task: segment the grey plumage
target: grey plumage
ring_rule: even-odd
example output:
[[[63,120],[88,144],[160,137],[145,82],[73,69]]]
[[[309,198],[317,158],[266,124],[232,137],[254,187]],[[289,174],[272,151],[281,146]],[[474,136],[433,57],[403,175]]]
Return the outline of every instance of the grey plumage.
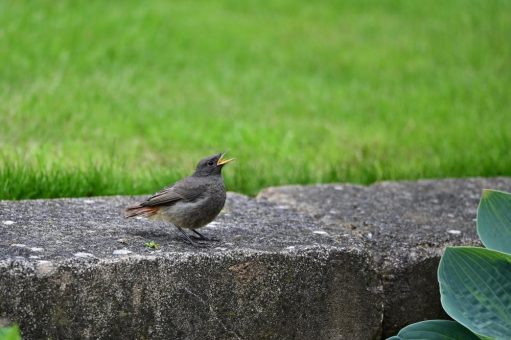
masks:
[[[233,159],[225,160],[222,159],[223,154],[217,154],[206,158],[199,162],[193,175],[185,178],[168,187],[165,188],[151,196],[144,201],[136,205],[129,207],[125,210],[125,217],[144,216],[153,219],[163,220],[174,224],[186,237],[189,242],[195,244],[181,228],[191,229],[195,234],[199,235],[202,239],[207,239],[195,230],[208,224],[219,214],[224,205],[226,197],[226,192],[224,183],[221,173],[222,167]]]

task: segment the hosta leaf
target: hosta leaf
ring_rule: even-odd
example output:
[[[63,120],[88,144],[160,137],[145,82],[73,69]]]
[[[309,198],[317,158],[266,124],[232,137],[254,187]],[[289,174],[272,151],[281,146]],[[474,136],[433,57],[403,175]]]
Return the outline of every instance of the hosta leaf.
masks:
[[[477,231],[482,242],[487,248],[497,250],[511,254],[511,194],[499,191],[489,190],[484,190],[479,206],[477,216]]]
[[[479,340],[479,338],[460,324],[454,321],[442,320],[431,320],[427,321],[424,321],[412,324],[400,330],[397,335],[388,339],[400,340],[417,339],[442,340]]]
[[[511,255],[483,248],[469,247],[448,247],[441,259],[438,272],[442,305],[445,311],[454,319],[476,334],[497,339],[511,339]]]

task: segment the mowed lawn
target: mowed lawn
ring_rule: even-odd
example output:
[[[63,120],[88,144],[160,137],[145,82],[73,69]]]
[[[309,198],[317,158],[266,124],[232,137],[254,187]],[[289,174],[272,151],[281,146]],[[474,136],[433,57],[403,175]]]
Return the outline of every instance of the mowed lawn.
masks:
[[[252,1],[0,1],[0,199],[149,193],[190,173],[200,157],[226,150],[238,160],[223,171],[229,189],[253,195],[264,186],[298,183],[343,182],[369,183],[380,180],[443,177],[511,175],[511,1]]]

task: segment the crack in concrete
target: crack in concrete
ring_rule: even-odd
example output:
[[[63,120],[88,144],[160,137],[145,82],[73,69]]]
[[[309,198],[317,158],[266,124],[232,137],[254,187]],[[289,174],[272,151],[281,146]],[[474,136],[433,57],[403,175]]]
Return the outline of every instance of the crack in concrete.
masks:
[[[212,308],[212,306],[205,301],[198,295],[186,287],[181,287],[182,289],[188,293],[193,296],[202,304],[208,308],[211,314],[218,322],[226,332],[230,333],[236,336],[237,339],[243,339],[243,337],[236,332],[236,331],[228,329],[228,328],[217,315],[216,311]]]

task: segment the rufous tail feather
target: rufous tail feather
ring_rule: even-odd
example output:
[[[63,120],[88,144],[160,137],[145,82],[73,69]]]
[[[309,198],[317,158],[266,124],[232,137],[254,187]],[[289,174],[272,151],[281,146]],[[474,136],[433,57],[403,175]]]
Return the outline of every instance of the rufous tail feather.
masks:
[[[127,218],[135,217],[136,216],[140,216],[149,217],[156,214],[157,213],[159,208],[157,207],[146,207],[138,205],[137,205],[126,208],[124,212],[124,217]]]

